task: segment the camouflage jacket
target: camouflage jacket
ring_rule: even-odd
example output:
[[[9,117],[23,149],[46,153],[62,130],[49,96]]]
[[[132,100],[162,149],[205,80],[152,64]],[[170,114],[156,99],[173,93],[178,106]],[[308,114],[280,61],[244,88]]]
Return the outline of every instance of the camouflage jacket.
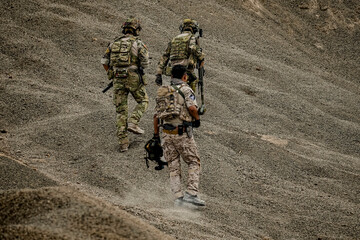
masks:
[[[204,60],[204,54],[201,49],[194,34],[193,34],[189,31],[184,31],[184,32],[177,36],[169,42],[167,48],[165,52],[162,56],[158,64],[157,73],[158,74],[162,74],[166,66],[168,65],[169,61],[170,61],[171,66],[178,64],[180,64],[186,66],[189,70],[193,70],[198,60],[199,61],[200,61]],[[172,50],[174,43],[174,39],[181,37],[189,39],[188,46],[184,51],[189,51],[185,53],[182,54],[188,58],[181,59],[169,60],[172,58],[171,53],[173,52]]]

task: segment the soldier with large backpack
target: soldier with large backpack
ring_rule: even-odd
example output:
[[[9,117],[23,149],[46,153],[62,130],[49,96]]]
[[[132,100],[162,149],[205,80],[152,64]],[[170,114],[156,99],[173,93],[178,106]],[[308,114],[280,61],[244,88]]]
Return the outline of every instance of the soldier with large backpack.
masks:
[[[170,172],[170,181],[171,189],[175,197],[175,205],[181,205],[184,203],[190,203],[199,206],[204,206],[205,202],[198,197],[199,180],[200,170],[200,159],[195,141],[192,132],[193,128],[200,128],[200,117],[198,113],[198,108],[194,92],[187,83],[188,77],[186,73],[187,69],[181,65],[175,65],[172,69],[171,73],[172,77],[170,86],[160,86],[157,93],[154,120],[154,135],[153,140],[160,143],[160,139],[159,128],[162,127],[163,145],[163,153]],[[181,167],[180,156],[188,166],[188,171],[187,186],[185,192],[182,191],[181,182]]]
[[[143,114],[147,109],[149,100],[145,87],[146,81],[143,69],[148,67],[149,63],[149,56],[147,47],[140,39],[138,36],[141,29],[140,22],[137,18],[128,18],[122,26],[122,30],[123,36],[115,38],[114,42],[109,45],[104,56],[101,61],[105,70],[107,71],[108,77],[113,82],[114,92],[113,100],[116,107],[117,119],[116,118],[117,130],[117,135],[119,139],[120,151],[123,152],[128,150],[129,142],[127,131],[130,131],[136,134],[142,134],[145,132],[138,125],[139,122]],[[137,104],[128,120],[128,104],[127,100],[129,92],[133,96],[137,103]]]
[[[172,39],[168,44],[168,46],[165,52],[159,61],[155,81],[158,86],[162,85],[162,74],[169,75],[169,69],[178,64],[186,67],[189,78],[188,83],[195,92],[196,85],[198,81],[196,76],[194,70],[197,64],[202,68],[204,64],[204,54],[201,49],[199,43],[199,38],[202,33],[198,23],[194,20],[190,19],[185,19],[180,26],[181,33]]]

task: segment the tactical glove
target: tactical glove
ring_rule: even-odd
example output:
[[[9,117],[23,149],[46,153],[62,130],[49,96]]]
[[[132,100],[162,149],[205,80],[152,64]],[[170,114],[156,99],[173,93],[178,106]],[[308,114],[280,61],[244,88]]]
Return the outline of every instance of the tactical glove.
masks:
[[[192,122],[192,126],[193,128],[197,128],[200,127],[200,119],[198,120],[196,120]]]
[[[158,86],[161,86],[162,84],[162,75],[161,74],[157,74],[156,77],[155,81]]]

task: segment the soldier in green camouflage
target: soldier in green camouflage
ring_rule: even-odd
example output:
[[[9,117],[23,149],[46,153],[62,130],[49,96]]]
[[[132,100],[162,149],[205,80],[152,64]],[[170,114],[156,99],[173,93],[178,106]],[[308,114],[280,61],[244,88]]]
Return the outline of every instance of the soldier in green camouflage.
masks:
[[[149,100],[145,87],[146,83],[146,77],[144,74],[143,69],[147,68],[149,64],[149,56],[147,47],[140,39],[138,36],[141,29],[140,22],[137,18],[128,18],[122,26],[123,30],[122,29],[123,36],[115,38],[114,42],[109,45],[101,61],[108,75],[108,78],[113,81],[114,91],[113,101],[116,108],[117,118],[116,116],[117,134],[119,139],[120,151],[123,152],[128,150],[129,142],[127,131],[130,131],[136,134],[142,134],[145,132],[138,125],[139,122],[143,114],[147,109]],[[137,104],[129,119],[128,118],[128,96],[130,92]]]
[[[189,84],[194,92],[198,81],[194,72],[195,66],[199,61],[202,68],[204,64],[204,54],[201,49],[199,45],[199,27],[198,23],[194,20],[190,19],[185,19],[180,27],[181,34],[173,38],[168,44],[168,46],[165,52],[159,61],[155,81],[158,86],[162,85],[162,73],[169,75],[166,69],[169,62],[170,64],[170,68],[174,66],[179,64],[185,66],[187,69],[187,73],[189,77]]]

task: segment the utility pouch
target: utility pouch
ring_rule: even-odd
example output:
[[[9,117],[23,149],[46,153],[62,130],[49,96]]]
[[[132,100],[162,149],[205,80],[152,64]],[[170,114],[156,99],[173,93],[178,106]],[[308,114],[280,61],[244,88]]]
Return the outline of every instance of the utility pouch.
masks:
[[[122,68],[120,69],[116,69],[115,76],[117,78],[127,78],[128,76],[128,70],[126,68]]]
[[[108,68],[107,75],[109,80],[112,80],[114,77],[114,72],[112,68],[110,68],[109,70]]]
[[[193,128],[190,126],[186,127],[186,129],[187,137],[190,138],[193,136]]]

